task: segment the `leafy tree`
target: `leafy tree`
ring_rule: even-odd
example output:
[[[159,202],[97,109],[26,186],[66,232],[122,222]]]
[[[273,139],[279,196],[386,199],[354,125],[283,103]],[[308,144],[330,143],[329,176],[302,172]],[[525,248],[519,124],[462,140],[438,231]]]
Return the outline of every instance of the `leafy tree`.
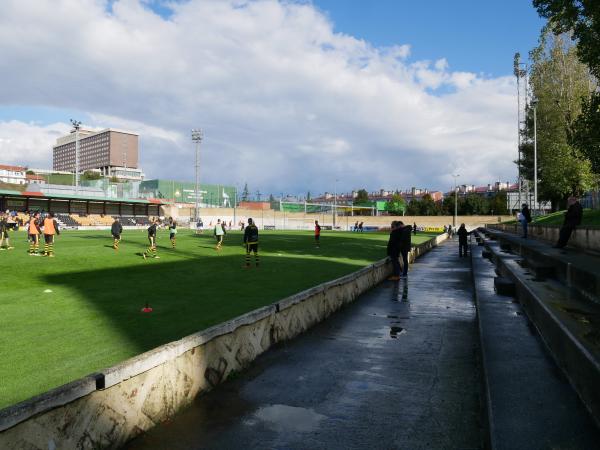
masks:
[[[35,172],[31,170],[27,170],[26,173],[26,175],[35,175]]]
[[[361,203],[366,203],[370,201],[369,198],[368,193],[365,189],[361,189],[357,191],[357,196],[354,200],[354,203],[360,204]]]
[[[540,200],[550,200],[555,205],[568,196],[591,188],[593,180],[590,162],[583,153],[570,143],[574,134],[575,122],[581,111],[581,99],[589,97],[590,79],[587,67],[578,60],[574,45],[567,37],[553,34],[551,29],[547,28],[542,31],[539,46],[531,52],[532,66],[530,82],[533,95],[537,98],[538,196]],[[524,143],[521,148],[523,156],[522,165],[522,172],[532,183],[533,179],[533,110],[530,106],[527,117],[528,125]]]
[[[421,214],[421,210],[420,203],[418,200],[412,199],[408,204],[406,212],[406,214],[413,216],[416,216]]]
[[[398,194],[394,194],[390,200],[386,202],[385,209],[389,214],[394,215],[403,215],[406,211],[407,206],[405,200]]]
[[[102,178],[100,173],[95,172],[87,170],[87,171],[84,172],[82,178],[86,180],[98,180]]]
[[[589,98],[583,100],[582,107],[582,114],[575,120],[573,134],[571,141],[590,161],[594,174],[600,174],[600,94],[596,92]]]
[[[492,196],[489,200],[489,204],[490,214],[500,215],[504,215],[508,214],[507,201],[507,197],[506,192],[499,192]]]
[[[110,178],[110,182],[113,183],[118,183],[119,181],[119,179],[115,176],[114,175]]]
[[[420,214],[428,216],[433,215],[438,215],[438,209],[430,194],[424,194],[419,203]]]
[[[245,202],[248,201],[249,197],[249,191],[247,183],[245,183],[241,196],[241,200]]]

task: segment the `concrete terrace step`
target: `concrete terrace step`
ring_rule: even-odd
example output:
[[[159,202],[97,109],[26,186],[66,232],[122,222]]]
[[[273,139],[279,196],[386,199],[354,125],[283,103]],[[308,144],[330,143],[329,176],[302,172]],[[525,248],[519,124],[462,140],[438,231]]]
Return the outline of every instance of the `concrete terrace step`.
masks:
[[[518,236],[508,233],[491,229],[486,229],[481,232],[491,240],[497,240],[500,244],[500,249],[517,254],[524,258],[532,269],[538,268],[544,271],[544,277],[554,277],[568,287],[574,288],[585,298],[596,303],[600,304],[600,257],[570,249],[556,249],[546,242],[535,240],[524,239]]]
[[[521,303],[524,311],[540,333],[541,337],[558,365],[563,371],[594,418],[600,425],[600,391],[598,387],[600,379],[600,306],[579,295],[578,291],[555,279],[536,277],[518,255],[508,253],[500,248],[498,242],[486,240],[485,245],[497,267],[494,272],[513,281],[515,285],[516,296]]]
[[[574,448],[581,449],[594,448],[600,440],[600,433],[568,382],[550,358],[535,328],[528,320],[522,307],[512,297],[499,295],[494,292],[495,268],[494,264],[482,256],[482,248],[472,246],[472,264],[480,331],[484,384],[487,400],[487,411],[489,422],[489,447],[493,449],[523,449]]]

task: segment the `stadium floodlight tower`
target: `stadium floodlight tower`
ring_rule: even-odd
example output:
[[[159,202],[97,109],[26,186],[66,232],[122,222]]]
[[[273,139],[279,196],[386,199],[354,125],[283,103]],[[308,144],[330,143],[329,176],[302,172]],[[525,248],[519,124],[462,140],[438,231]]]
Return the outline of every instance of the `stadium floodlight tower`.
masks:
[[[79,194],[79,130],[81,125],[81,121],[73,120],[75,119],[69,119],[73,127],[73,131],[75,134],[75,190],[76,194]]]
[[[200,144],[203,139],[203,133],[201,129],[192,129],[191,132],[192,140],[195,144],[195,210],[194,217],[196,224],[199,219],[198,209],[199,211],[199,152]]]

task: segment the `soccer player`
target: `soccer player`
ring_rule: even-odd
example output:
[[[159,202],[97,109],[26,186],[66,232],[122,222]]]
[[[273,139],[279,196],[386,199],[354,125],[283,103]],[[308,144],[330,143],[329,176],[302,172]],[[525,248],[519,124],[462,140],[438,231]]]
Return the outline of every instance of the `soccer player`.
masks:
[[[171,217],[170,217],[169,222],[169,227],[168,225],[169,231],[169,235],[173,250],[174,249],[176,248],[177,222]]]
[[[40,216],[39,212],[34,212],[36,213],[30,214],[30,219],[28,225],[28,232],[30,245],[29,246],[29,252],[30,256],[39,256],[39,236],[41,232],[40,227]]]
[[[121,238],[121,236],[123,229],[118,217],[115,217],[113,224],[111,226],[111,233],[113,237],[113,246],[114,250],[118,251]]]
[[[4,250],[4,241],[6,241],[6,250],[10,250],[14,249],[10,245],[9,233],[8,232],[10,226],[8,222],[9,214],[0,213],[0,250]]]
[[[250,217],[248,220],[248,225],[245,229],[244,234],[244,243],[246,247],[246,268],[250,268],[250,253],[253,252],[254,254],[255,263],[256,267],[259,267],[258,244],[258,238],[259,232],[257,227]]]
[[[54,257],[54,243],[55,235],[59,235],[60,233],[59,227],[57,222],[54,217],[54,213],[49,213],[46,217],[43,222],[43,232],[45,241],[44,252],[43,256]]]
[[[156,246],[157,228],[159,222],[156,218],[152,223],[147,229],[148,233],[148,238],[150,245],[149,247],[143,254],[144,259],[147,259],[148,256],[151,256],[156,259],[161,258],[157,254]]]
[[[214,228],[214,235],[217,241],[216,250],[220,250],[222,246],[224,236],[226,233],[225,229],[222,223],[221,224],[221,219],[218,219],[217,223]]]
[[[321,227],[318,222],[318,220],[315,220],[315,229],[314,233],[316,245],[317,248],[320,248],[320,241]]]

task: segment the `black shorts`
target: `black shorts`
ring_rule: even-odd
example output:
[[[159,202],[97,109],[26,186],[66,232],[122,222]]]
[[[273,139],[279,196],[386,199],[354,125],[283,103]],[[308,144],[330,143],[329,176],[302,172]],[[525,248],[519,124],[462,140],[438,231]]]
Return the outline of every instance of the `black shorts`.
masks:
[[[112,235],[115,240],[119,240],[121,239],[121,235],[119,234],[114,234]]]
[[[175,238],[176,236],[176,234],[171,233],[169,239],[171,240]]]
[[[29,239],[33,242],[39,242],[39,234],[29,234]]]
[[[54,241],[54,235],[52,235],[44,234],[45,242],[47,244],[52,244]]]
[[[315,240],[318,241],[319,241],[320,237],[320,235],[315,235]]]
[[[253,252],[256,253],[258,252],[258,243],[253,243],[251,244],[246,244],[247,253]]]
[[[4,238],[8,239],[9,237],[8,231],[2,231],[0,234],[0,238]]]

